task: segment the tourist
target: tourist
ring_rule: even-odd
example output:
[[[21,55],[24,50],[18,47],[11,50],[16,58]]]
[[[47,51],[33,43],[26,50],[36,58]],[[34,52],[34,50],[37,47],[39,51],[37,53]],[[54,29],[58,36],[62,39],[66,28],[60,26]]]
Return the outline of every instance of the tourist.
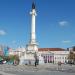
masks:
[[[61,62],[58,62],[58,66],[57,70],[61,70]]]

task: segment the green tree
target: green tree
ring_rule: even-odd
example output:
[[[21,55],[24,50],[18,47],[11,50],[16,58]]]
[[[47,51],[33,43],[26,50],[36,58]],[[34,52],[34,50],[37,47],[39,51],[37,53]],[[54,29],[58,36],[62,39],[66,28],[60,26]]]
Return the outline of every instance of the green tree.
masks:
[[[71,50],[68,56],[69,61],[70,63],[74,63],[75,61],[75,53],[72,51]]]

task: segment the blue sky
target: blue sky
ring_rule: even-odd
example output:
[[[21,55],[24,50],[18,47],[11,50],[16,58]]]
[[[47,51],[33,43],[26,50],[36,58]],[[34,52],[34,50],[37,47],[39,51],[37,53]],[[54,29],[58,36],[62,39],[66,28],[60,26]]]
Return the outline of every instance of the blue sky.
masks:
[[[36,37],[38,44],[39,42],[39,47],[44,48],[42,47],[47,48],[53,48],[57,47],[62,48],[66,48],[71,47],[75,45],[75,0],[34,0],[36,3],[36,9],[37,13],[36,22],[36,35],[37,39]],[[24,46],[24,47],[29,43],[30,35],[31,16],[29,13],[31,11],[31,7],[33,0],[0,0],[0,44],[6,45],[13,48],[16,48],[20,46]]]

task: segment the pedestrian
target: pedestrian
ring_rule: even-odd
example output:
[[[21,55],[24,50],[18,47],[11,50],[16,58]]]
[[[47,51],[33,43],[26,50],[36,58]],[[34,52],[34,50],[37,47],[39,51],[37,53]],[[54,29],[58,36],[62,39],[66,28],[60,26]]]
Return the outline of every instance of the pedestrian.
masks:
[[[35,67],[37,67],[37,60],[35,60]]]
[[[58,69],[56,70],[61,70],[61,62],[58,62]]]

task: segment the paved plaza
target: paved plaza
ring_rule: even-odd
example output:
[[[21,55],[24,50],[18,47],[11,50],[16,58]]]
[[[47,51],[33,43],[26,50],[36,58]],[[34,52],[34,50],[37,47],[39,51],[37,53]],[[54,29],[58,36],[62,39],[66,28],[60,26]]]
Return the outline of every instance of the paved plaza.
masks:
[[[72,65],[62,65],[60,69],[58,71],[58,65],[56,64],[51,64],[39,65],[36,67],[33,65],[34,66],[30,65],[22,65],[14,66],[14,65],[2,64],[4,65],[0,65],[0,75],[75,75],[75,65],[70,66]]]

